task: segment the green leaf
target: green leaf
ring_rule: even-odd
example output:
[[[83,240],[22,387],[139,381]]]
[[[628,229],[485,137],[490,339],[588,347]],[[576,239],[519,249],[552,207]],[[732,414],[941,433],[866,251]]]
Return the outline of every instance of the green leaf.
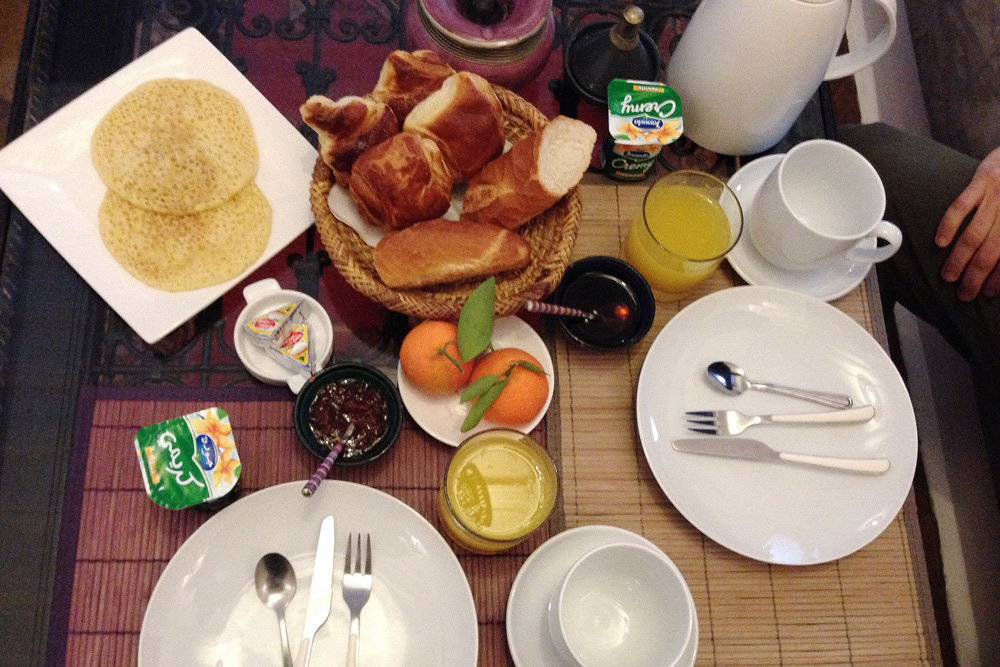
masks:
[[[460,402],[463,403],[474,398],[478,398],[497,383],[499,376],[495,374],[485,375],[468,385],[463,391],[460,397]]]
[[[459,431],[464,433],[478,425],[482,419],[486,411],[499,395],[507,384],[507,380],[503,380],[505,381],[494,384],[484,393],[478,398],[471,408]]]
[[[459,351],[463,361],[472,360],[487,348],[491,342],[493,331],[496,285],[494,277],[490,277],[476,288],[463,306],[457,325],[457,339]]]
[[[522,367],[535,373],[545,375],[545,370],[530,362],[526,361],[518,361],[513,364]]]

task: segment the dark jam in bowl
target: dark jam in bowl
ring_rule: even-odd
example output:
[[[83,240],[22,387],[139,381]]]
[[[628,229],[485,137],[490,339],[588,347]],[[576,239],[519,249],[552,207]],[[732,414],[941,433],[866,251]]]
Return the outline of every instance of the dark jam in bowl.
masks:
[[[344,448],[340,456],[346,459],[361,456],[373,448],[388,432],[388,406],[381,391],[364,380],[350,378],[332,381],[317,391],[308,409],[308,424],[316,440],[325,447],[331,448],[343,438],[353,423],[353,431],[344,443]]]

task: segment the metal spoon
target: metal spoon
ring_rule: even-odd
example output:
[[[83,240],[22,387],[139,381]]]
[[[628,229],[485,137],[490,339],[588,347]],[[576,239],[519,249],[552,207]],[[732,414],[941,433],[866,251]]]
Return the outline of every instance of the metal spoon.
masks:
[[[259,560],[255,569],[255,584],[258,596],[265,605],[275,610],[278,617],[282,648],[283,667],[293,667],[292,659],[284,613],[286,607],[295,594],[296,590],[296,576],[290,563],[283,555],[276,553],[268,553]]]
[[[736,395],[741,394],[747,389],[761,390],[811,401],[823,405],[834,408],[850,408],[853,404],[853,398],[844,395],[797,389],[770,383],[753,382],[748,379],[740,367],[730,362],[716,361],[708,365],[707,375],[713,385],[728,393]]]

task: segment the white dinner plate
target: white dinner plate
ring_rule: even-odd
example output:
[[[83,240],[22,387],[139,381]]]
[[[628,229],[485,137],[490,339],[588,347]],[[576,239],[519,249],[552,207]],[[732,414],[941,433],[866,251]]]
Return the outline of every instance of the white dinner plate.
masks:
[[[301,639],[320,525],[327,514],[335,517],[334,593],[330,616],[315,636],[312,665],[341,665],[346,660],[350,617],[341,589],[347,534],[371,533],[373,582],[371,597],[361,613],[360,664],[399,667],[422,665],[476,666],[478,651],[478,625],[469,583],[453,551],[427,520],[398,499],[367,486],[327,479],[309,499],[300,493],[304,482],[293,482],[257,491],[216,513],[181,546],[162,574],[150,598],[140,633],[137,667],[256,667],[282,664],[277,616],[258,599],[254,585],[254,569],[261,556],[276,551],[288,557],[297,577],[297,590],[285,613],[294,658]]]
[[[569,568],[582,556],[591,550],[611,543],[624,542],[638,544],[659,550],[657,546],[642,536],[621,528],[603,525],[588,525],[569,529],[552,537],[537,548],[521,567],[511,587],[506,612],[506,629],[509,649],[515,665],[519,667],[568,667],[557,652],[550,635],[547,617],[550,598]],[[691,638],[676,667],[690,667],[694,665],[699,641],[697,611],[688,590],[688,597],[695,614]]]
[[[295,239],[313,223],[309,200],[311,176],[317,155],[315,149],[217,49],[194,28],[189,28],[159,45],[92,88],[0,150],[0,188],[57,251],[145,342],[155,343],[226,292]],[[164,77],[201,79],[221,87],[235,96],[248,112],[261,158],[255,181],[273,210],[271,234],[263,254],[239,276],[218,285],[181,292],[169,292],[151,288],[129,274],[107,251],[98,232],[98,209],[107,189],[91,162],[90,138],[100,119],[127,93],[146,81]]]
[[[727,260],[738,274],[751,285],[786,288],[827,301],[831,301],[848,293],[862,282],[871,268],[871,263],[855,262],[842,258],[837,258],[814,269],[802,271],[791,271],[776,266],[765,259],[754,246],[749,229],[753,223],[753,204],[765,179],[783,158],[784,154],[762,156],[743,166],[729,179],[728,184],[739,200],[744,214],[745,227],[737,244],[727,256]]]
[[[397,369],[398,384],[403,403],[414,420],[424,431],[439,441],[456,447],[470,435],[498,426],[483,419],[476,427],[464,433],[459,430],[470,408],[468,403],[460,403],[460,392],[440,395],[429,394],[421,390],[408,380],[399,365]],[[544,342],[531,326],[516,316],[508,316],[495,320],[492,340],[494,349],[515,347],[526,351],[538,360],[546,374],[549,387],[548,396],[542,409],[530,423],[508,427],[529,434],[541,421],[548,409],[553,396],[554,380],[554,368],[551,357]]]
[[[911,401],[894,363],[867,331],[837,309],[815,298],[776,288],[745,286],[720,291],[702,298],[680,311],[663,329],[650,347],[640,374],[637,391],[637,415],[640,440],[654,476],[671,502],[694,526],[721,545],[748,557],[771,563],[807,565],[839,559],[865,546],[878,536],[896,516],[911,486],[917,458],[917,432]],[[703,437],[686,430],[685,411],[734,408],[746,413],[811,412],[824,409],[812,403],[753,390],[734,397],[712,387],[705,373],[708,364],[719,359],[740,365],[750,380],[847,394],[875,407],[875,417],[865,424],[787,424],[751,426],[742,436],[758,439],[780,450],[830,456],[889,459],[891,468],[885,474],[874,476],[774,462],[722,458],[676,452],[670,442],[680,437]]]

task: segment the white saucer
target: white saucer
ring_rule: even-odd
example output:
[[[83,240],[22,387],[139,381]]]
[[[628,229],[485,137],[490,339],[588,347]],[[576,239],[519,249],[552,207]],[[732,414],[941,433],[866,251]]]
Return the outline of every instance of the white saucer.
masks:
[[[441,442],[456,447],[471,435],[499,426],[484,419],[476,426],[464,433],[460,431],[471,406],[460,402],[460,392],[437,395],[429,394],[421,390],[408,379],[402,371],[401,366],[397,365],[397,383],[404,406],[417,424],[429,435]],[[507,316],[495,320],[492,341],[494,349],[513,347],[520,348],[536,358],[545,372],[549,385],[549,392],[542,410],[528,423],[509,427],[528,435],[539,424],[549,408],[553,397],[555,372],[553,362],[544,341],[527,322],[515,316]]]
[[[601,525],[588,525],[567,530],[551,538],[538,547],[522,566],[512,585],[508,600],[506,615],[506,629],[509,649],[516,667],[560,667],[566,664],[556,651],[549,634],[547,617],[549,600],[555,587],[574,562],[585,553],[597,547],[616,542],[630,542],[658,549],[652,542],[633,532],[617,527]],[[697,613],[695,608],[693,635],[676,667],[690,667],[694,665],[698,646],[698,630]],[[689,592],[689,603],[694,606]]]
[[[862,282],[872,265],[868,263],[858,263],[843,259],[837,259],[813,270],[803,271],[792,271],[780,268],[770,263],[759,254],[750,237],[748,227],[752,222],[750,215],[753,203],[764,181],[781,160],[784,154],[775,154],[756,159],[741,168],[729,179],[728,184],[738,198],[744,214],[744,228],[738,243],[726,257],[737,273],[751,285],[787,288],[826,301],[831,301],[848,293]]]

